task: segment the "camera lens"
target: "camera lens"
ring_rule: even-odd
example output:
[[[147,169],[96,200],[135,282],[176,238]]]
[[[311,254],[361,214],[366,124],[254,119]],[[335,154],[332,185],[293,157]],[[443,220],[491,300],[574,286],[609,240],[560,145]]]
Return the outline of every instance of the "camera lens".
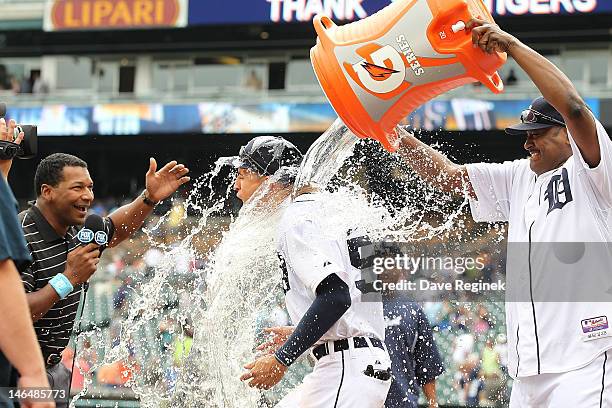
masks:
[[[0,146],[0,160],[10,160],[12,159],[19,153],[20,149],[18,145],[13,144],[10,142],[3,142]]]

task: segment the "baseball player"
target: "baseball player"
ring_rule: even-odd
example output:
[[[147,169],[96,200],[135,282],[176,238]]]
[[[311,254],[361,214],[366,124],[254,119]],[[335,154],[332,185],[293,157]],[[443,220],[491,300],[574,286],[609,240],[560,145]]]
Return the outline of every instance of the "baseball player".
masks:
[[[401,154],[418,174],[438,188],[449,193],[468,192],[473,218],[478,221],[509,221],[508,242],[529,245],[522,268],[507,270],[509,281],[515,273],[525,278],[526,292],[524,301],[506,303],[509,358],[509,372],[514,378],[510,407],[612,407],[612,331],[607,328],[612,315],[612,304],[608,302],[579,303],[539,302],[533,298],[534,282],[542,270],[532,270],[531,248],[535,243],[556,242],[610,242],[611,234],[605,218],[612,206],[612,143],[602,125],[593,115],[568,78],[548,60],[497,26],[473,19],[466,26],[471,31],[473,43],[487,53],[507,52],[529,76],[543,96],[535,100],[521,115],[521,123],[505,129],[510,135],[525,138],[524,148],[529,152],[529,158],[500,164],[479,163],[460,166],[451,162],[438,152],[409,135],[401,139]],[[593,270],[582,270],[563,277],[562,287],[580,288],[593,279]],[[610,259],[602,259],[600,263],[610,265]]]
[[[329,205],[335,198],[307,187],[286,209],[279,226],[278,245],[286,303],[292,322],[298,322],[295,329],[273,354],[268,354],[245,366],[249,371],[240,378],[252,387],[268,389],[278,383],[297,358],[312,347],[312,355],[316,361],[313,372],[305,377],[303,383],[287,395],[277,407],[383,407],[391,382],[390,359],[384,345],[385,328],[381,301],[366,301],[358,285],[362,281],[360,248],[365,241],[341,228],[332,227],[330,220],[335,216]]]
[[[235,381],[240,386],[237,373],[228,378],[226,367],[219,366],[219,361],[231,360],[236,356],[251,352],[253,344],[237,341],[235,335],[242,336],[244,330],[259,331],[262,316],[270,316],[274,311],[275,304],[269,303],[276,297],[266,295],[279,288],[275,242],[276,228],[292,190],[293,179],[303,156],[298,148],[283,138],[272,136],[258,136],[241,147],[237,156],[221,159],[221,164],[234,166],[238,172],[233,186],[238,198],[243,202],[239,217],[235,219],[212,256],[215,266],[210,268],[206,283],[207,310],[212,312],[196,319],[209,325],[196,330],[193,345],[179,378],[169,406],[175,407],[210,406],[240,405],[267,406],[267,401],[277,396],[260,393],[245,396],[245,400],[235,392]],[[243,265],[247,259],[252,270],[245,274],[238,265]],[[229,318],[219,323],[217,316],[220,312]],[[214,355],[209,353],[212,343],[218,350]],[[260,340],[252,332],[254,342]]]

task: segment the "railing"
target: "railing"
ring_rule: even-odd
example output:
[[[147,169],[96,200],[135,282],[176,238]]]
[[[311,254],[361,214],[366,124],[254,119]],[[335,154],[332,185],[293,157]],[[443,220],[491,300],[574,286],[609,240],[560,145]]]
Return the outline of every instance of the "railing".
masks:
[[[83,105],[110,103],[163,103],[167,104],[180,103],[249,101],[256,103],[276,102],[293,103],[320,102],[325,101],[325,96],[318,85],[306,85],[286,90],[254,90],[237,87],[222,87],[181,93],[153,92],[139,95],[128,93],[92,93],[86,90],[58,91],[43,95],[23,94],[16,95],[9,91],[0,91],[0,101],[5,102],[10,106],[27,107],[56,104]],[[440,100],[456,98],[464,98],[496,100],[532,99],[540,94],[533,84],[527,82],[519,84],[508,86],[502,94],[494,94],[485,87],[469,85],[456,89],[439,96]],[[592,86],[576,83],[576,87],[584,98],[612,98],[612,85]]]
[[[76,402],[76,407],[89,407],[93,406],[103,408],[107,407],[120,408],[136,408],[140,406],[138,399],[132,390],[128,388],[123,388],[115,389],[106,387],[94,386],[89,389],[87,394],[81,397]],[[73,398],[77,393],[73,392]]]
[[[0,4],[2,5],[2,13],[0,13],[0,22],[5,23],[18,23],[24,20],[29,20],[38,21],[43,19],[45,2],[44,0],[0,0]],[[36,26],[39,26],[37,22]]]

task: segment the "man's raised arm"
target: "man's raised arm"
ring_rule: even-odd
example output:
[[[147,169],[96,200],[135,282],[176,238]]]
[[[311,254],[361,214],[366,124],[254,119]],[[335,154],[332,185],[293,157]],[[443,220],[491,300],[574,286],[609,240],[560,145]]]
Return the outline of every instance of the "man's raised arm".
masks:
[[[568,77],[550,61],[497,26],[478,19],[473,19],[467,23],[466,28],[471,31],[473,43],[487,53],[500,52],[506,52],[514,59],[530,78],[546,100],[563,116],[567,127],[587,163],[592,167],[596,167],[599,163],[601,158],[595,122],[589,109]]]

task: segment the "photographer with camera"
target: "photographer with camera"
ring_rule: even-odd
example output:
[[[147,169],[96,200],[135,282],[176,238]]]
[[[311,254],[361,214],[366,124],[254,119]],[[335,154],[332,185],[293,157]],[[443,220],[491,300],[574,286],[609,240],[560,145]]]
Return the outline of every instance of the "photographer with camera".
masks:
[[[87,290],[87,283],[96,270],[101,252],[108,246],[116,246],[140,228],[157,203],[167,198],[189,180],[187,167],[173,160],[157,171],[157,162],[152,157],[145,178],[146,188],[138,198],[104,218],[97,217],[99,224],[98,232],[104,236],[104,241],[95,239],[96,243],[83,243],[83,234],[79,234],[79,227],[96,216],[87,217],[87,212],[93,202],[93,181],[90,176],[86,162],[72,155],[61,153],[55,153],[43,159],[37,167],[34,181],[37,198],[30,208],[19,214],[22,230],[33,260],[20,269],[21,276],[38,340],[46,365],[47,374],[52,390],[64,390],[65,398],[56,399],[57,407],[66,407],[71,379],[71,372],[61,364],[61,354],[67,345],[73,330],[82,293]],[[8,172],[11,164],[8,158],[0,162],[0,169]],[[24,138],[21,144],[28,145],[28,133],[18,137],[14,141]],[[92,235],[88,242],[93,241],[93,231],[87,230]]]
[[[29,314],[25,293],[19,277],[16,265],[31,260],[17,217],[17,203],[6,181],[6,177],[10,168],[10,162],[0,161],[0,215],[0,309],[3,313],[3,317],[0,321],[0,406],[10,406],[17,398],[17,394],[9,391],[11,368],[11,364],[16,368],[20,375],[19,388],[50,389],[40,349],[37,344],[36,337]],[[0,118],[0,145],[7,141],[20,143],[24,135],[20,132],[14,137],[16,125],[14,121],[9,122],[8,126],[3,118]],[[22,406],[29,408],[53,408],[54,402],[32,401],[27,399],[22,401]]]
[[[37,127],[34,125],[17,125],[15,120],[11,119],[8,124],[4,118],[6,114],[6,104],[0,102],[0,120],[1,118],[0,129],[1,133],[0,140],[0,172],[7,180],[12,163],[12,159],[16,157],[23,159],[27,159],[35,157],[37,153]]]
[[[20,145],[24,138],[24,132],[19,129],[14,120],[10,120],[8,126],[4,118],[0,118],[0,171],[6,181],[12,164],[12,160],[7,160],[18,154],[21,148]]]

